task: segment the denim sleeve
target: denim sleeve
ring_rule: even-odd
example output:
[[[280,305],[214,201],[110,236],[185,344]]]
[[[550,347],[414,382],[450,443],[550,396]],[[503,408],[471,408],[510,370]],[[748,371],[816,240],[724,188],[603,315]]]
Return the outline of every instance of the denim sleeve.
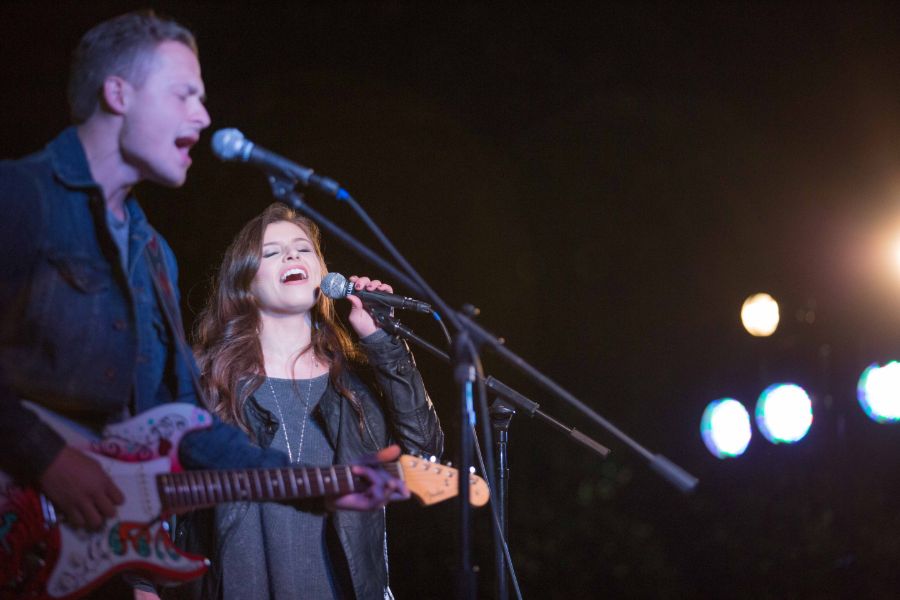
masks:
[[[41,231],[41,203],[39,181],[12,162],[0,162],[0,202],[4,216],[0,220],[0,312],[0,468],[23,481],[37,481],[65,444],[61,437],[29,411],[23,407],[12,385],[12,370],[16,365],[9,364],[7,349],[16,343],[16,333],[13,329],[19,322],[21,309],[38,256]]]
[[[288,466],[289,462],[288,456],[280,451],[262,448],[251,443],[249,437],[237,427],[224,423],[216,417],[212,427],[190,432],[182,439],[179,450],[179,457],[184,468],[189,469],[213,469],[266,468]]]

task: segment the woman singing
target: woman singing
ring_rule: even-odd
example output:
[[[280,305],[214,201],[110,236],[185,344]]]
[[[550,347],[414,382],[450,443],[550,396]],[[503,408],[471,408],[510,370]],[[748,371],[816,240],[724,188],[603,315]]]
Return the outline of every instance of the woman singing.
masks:
[[[282,449],[294,463],[312,466],[347,464],[396,442],[407,453],[441,455],[443,436],[438,419],[406,343],[382,331],[356,296],[347,296],[352,305],[348,319],[359,340],[357,345],[336,318],[332,301],[318,292],[326,270],[316,226],[284,205],[274,204],[244,226],[226,252],[209,302],[200,316],[198,331],[197,357],[211,409],[224,420],[245,429],[259,446]],[[215,550],[206,593],[228,599],[389,598],[384,509],[372,510],[357,494],[324,502],[276,503],[234,503],[218,506],[215,516]],[[392,292],[389,285],[364,277],[350,277],[357,289]]]

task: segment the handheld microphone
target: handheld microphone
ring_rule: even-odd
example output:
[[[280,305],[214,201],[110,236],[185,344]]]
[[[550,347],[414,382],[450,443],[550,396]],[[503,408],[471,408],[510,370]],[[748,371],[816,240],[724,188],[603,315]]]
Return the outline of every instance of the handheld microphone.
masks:
[[[216,131],[212,137],[211,145],[214,154],[223,161],[233,161],[250,163],[262,168],[267,171],[295,180],[307,187],[312,187],[332,196],[338,196],[341,189],[338,183],[324,176],[316,175],[312,169],[303,166],[273,152],[259,146],[244,137],[242,132],[234,128],[227,128]]]
[[[403,310],[410,310],[429,314],[433,312],[429,303],[389,293],[354,289],[354,284],[338,273],[331,272],[325,275],[321,282],[320,288],[323,294],[329,298],[334,299],[344,298],[352,294],[358,297],[365,302],[375,303]]]

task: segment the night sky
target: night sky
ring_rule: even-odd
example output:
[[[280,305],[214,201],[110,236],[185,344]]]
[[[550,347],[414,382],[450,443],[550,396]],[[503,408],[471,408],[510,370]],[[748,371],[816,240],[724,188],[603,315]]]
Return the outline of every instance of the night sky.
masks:
[[[143,207],[179,256],[183,306],[188,324],[204,303],[210,278],[233,234],[272,200],[265,177],[250,167],[220,163],[208,150],[211,131],[235,126],[255,141],[337,180],[359,201],[430,284],[454,307],[472,303],[481,309],[480,324],[506,339],[508,347],[651,450],[669,457],[702,480],[696,494],[684,498],[618,440],[490,354],[482,356],[486,371],[540,403],[543,410],[613,449],[604,462],[538,421],[517,415],[511,429],[510,547],[525,597],[880,597],[897,594],[900,529],[899,429],[869,421],[856,403],[855,383],[866,364],[900,358],[900,276],[889,260],[888,245],[900,226],[900,6],[885,4],[796,4],[764,3],[544,5],[373,2],[277,3],[156,2],[155,7],[196,31],[213,124],[194,151],[188,182],[182,189],[138,188]],[[14,158],[38,149],[68,123],[65,87],[70,52],[83,32],[102,19],[145,5],[128,2],[6,2],[0,6],[0,158]],[[772,446],[757,431],[744,457],[724,462],[710,456],[698,435],[702,410],[713,399],[732,395],[751,408],[766,385],[789,379],[807,387],[814,400],[815,420],[809,436],[797,447]],[[392,587],[399,598],[451,598],[456,562],[453,502],[425,509],[409,503],[389,509]],[[419,350],[418,362],[448,434],[447,459],[457,453],[458,411],[449,369]],[[743,298],[764,290],[781,302],[782,326],[771,339],[752,339],[739,324]],[[493,568],[486,512],[477,516],[476,535],[482,597],[493,597]],[[375,242],[347,207],[310,191],[309,203],[372,246]],[[386,277],[329,237],[325,249],[331,271]],[[403,322],[437,344],[440,330],[426,318],[405,315]]]

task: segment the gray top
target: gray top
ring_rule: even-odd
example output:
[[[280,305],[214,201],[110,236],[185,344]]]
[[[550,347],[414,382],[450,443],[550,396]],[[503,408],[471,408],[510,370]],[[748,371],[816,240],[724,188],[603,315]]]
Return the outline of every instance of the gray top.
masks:
[[[345,597],[340,590],[333,559],[341,546],[330,541],[335,535],[327,514],[306,512],[293,503],[262,502],[252,504],[225,544],[222,557],[223,589],[225,599],[258,600],[324,599]],[[294,380],[267,378],[254,394],[255,400],[281,422],[272,442],[271,448],[287,452],[289,446],[294,461],[310,466],[324,466],[333,464],[334,451],[313,411],[326,389],[329,378],[327,374],[312,379]],[[343,556],[338,555],[336,560],[343,561]]]
[[[124,220],[119,220],[111,211],[107,210],[106,215],[107,226],[113,239],[117,246],[119,251],[121,264],[124,272],[128,274],[128,263],[129,259],[128,250],[129,220],[129,215],[128,210],[123,211],[125,216]]]

